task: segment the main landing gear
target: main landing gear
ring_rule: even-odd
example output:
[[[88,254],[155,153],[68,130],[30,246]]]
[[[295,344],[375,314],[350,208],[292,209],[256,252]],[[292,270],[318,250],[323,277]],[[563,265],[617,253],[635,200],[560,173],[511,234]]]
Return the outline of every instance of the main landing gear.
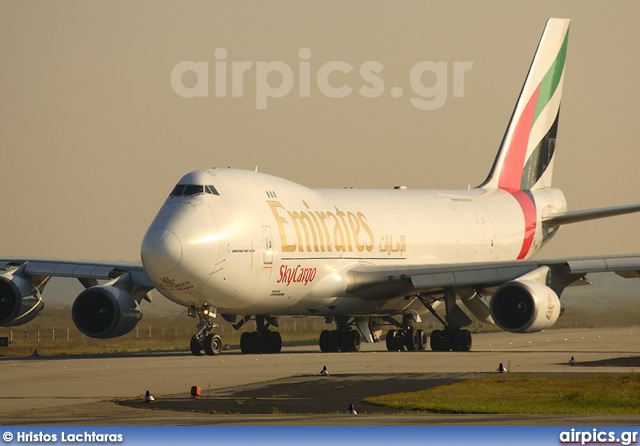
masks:
[[[434,330],[431,335],[430,347],[434,351],[454,351],[465,352],[470,351],[472,343],[471,334],[469,330],[454,328],[456,327],[449,327],[449,329],[441,330]]]
[[[425,350],[430,343],[431,350],[439,352],[442,351],[470,351],[472,343],[471,334],[468,330],[463,330],[456,327],[449,326],[442,330],[436,330],[432,331],[429,343],[426,331],[409,326],[408,328],[396,329],[388,330],[386,338],[386,346],[388,351],[416,351]]]
[[[326,330],[322,331],[319,340],[319,345],[322,352],[355,352],[360,350],[360,334],[358,330],[352,329],[350,325],[354,323],[349,321],[349,318],[337,318],[335,322],[337,326],[337,330]]]
[[[256,331],[252,332],[243,332],[240,339],[240,345],[242,353],[280,353],[282,346],[282,341],[280,333],[276,331],[270,331],[268,327],[271,325],[277,327],[277,319],[265,316],[256,316]]]
[[[414,351],[425,350],[427,347],[427,334],[423,329],[414,329],[411,315],[404,315],[402,324],[398,324],[393,318],[386,318],[386,320],[402,328],[389,330],[386,337],[386,346],[388,351]]]
[[[471,350],[472,342],[472,337],[470,331],[462,328],[471,324],[471,320],[457,305],[455,292],[450,289],[446,289],[444,296],[446,315],[444,320],[436,313],[429,301],[422,296],[417,296],[423,304],[444,326],[444,330],[434,330],[431,334],[431,338],[430,345],[432,350],[438,352],[447,351],[466,352]]]
[[[466,314],[457,306],[455,290],[447,289],[442,297],[436,298],[444,300],[446,315],[444,320],[436,313],[432,306],[433,300],[421,295],[417,296],[420,301],[444,327],[442,330],[435,330],[431,332],[430,343],[431,350],[438,352],[449,351],[466,352],[471,350],[472,338],[470,331],[462,328],[472,323]],[[423,330],[413,328],[413,318],[409,315],[404,315],[401,324],[391,317],[384,317],[387,322],[399,328],[387,331],[386,346],[389,351],[407,351],[425,350],[427,346],[427,333]],[[462,299],[475,295],[475,291],[468,290]]]
[[[212,356],[220,354],[222,350],[222,340],[220,336],[214,333],[209,333],[218,326],[212,321],[216,316],[215,310],[212,311],[208,306],[198,308],[194,307],[189,307],[189,315],[193,317],[198,317],[199,321],[196,334],[191,338],[190,345],[190,349],[193,355],[198,356],[202,356],[206,354]]]

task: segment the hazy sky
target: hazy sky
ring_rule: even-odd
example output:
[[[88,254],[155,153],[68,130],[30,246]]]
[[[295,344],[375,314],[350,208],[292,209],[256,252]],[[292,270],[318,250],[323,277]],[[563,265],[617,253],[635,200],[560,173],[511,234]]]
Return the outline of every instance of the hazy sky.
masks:
[[[548,16],[572,18],[553,184],[564,191],[572,210],[640,202],[639,148],[640,58],[640,3],[635,1],[436,1],[209,2],[105,1],[15,2],[3,0],[0,4],[0,257],[19,256],[69,259],[138,261],[141,238],[172,186],[188,171],[211,166],[258,169],[313,187],[359,187],[464,188],[481,183],[488,173]],[[639,252],[640,215],[566,226],[538,257]],[[409,99],[415,96],[410,79],[411,69],[421,62],[445,62],[446,79],[427,73],[419,79],[424,85],[445,79],[448,94],[442,107],[430,111],[420,110]],[[294,86],[286,97],[268,100],[266,110],[257,110],[257,65],[276,60],[292,68]],[[171,71],[183,60],[208,63],[208,97],[183,98],[172,88]],[[216,50],[226,49],[226,63],[250,61],[253,67],[245,73],[242,97],[233,97],[229,78],[226,98],[216,94]],[[354,90],[344,98],[329,98],[315,80],[321,66],[338,60],[355,68],[348,74],[334,73],[329,79],[333,86],[347,85]],[[358,90],[366,84],[358,68],[369,60],[382,64],[383,94],[367,99]],[[454,97],[454,63],[473,62],[463,79],[464,96]],[[300,53],[310,62],[309,98],[301,94]],[[187,87],[195,86],[196,74],[188,73],[180,81]],[[275,72],[267,79],[276,87],[281,79]],[[392,87],[402,87],[402,97],[392,97]]]

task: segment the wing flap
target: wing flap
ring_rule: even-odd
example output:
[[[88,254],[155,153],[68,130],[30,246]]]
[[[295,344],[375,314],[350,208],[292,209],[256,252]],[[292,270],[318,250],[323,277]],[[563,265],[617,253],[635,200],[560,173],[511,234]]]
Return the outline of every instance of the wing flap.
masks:
[[[111,274],[114,268],[109,266],[51,262],[47,262],[31,261],[26,264],[24,270],[26,274],[33,275],[60,277],[69,277],[76,278],[78,277],[100,279],[108,279],[112,278]]]
[[[492,285],[497,284],[514,279],[531,271],[537,267],[534,265],[524,265],[520,266],[511,266],[495,267],[473,270],[465,270],[440,273],[413,275],[410,278],[416,289],[423,289],[447,287],[471,286],[480,284],[485,285]]]
[[[584,273],[598,271],[606,270],[607,265],[604,259],[600,258],[594,259],[586,259],[568,260],[567,263],[568,266],[571,271],[577,273]]]
[[[453,286],[457,284],[457,280],[455,272],[442,272],[444,273],[423,274],[411,276],[411,281],[415,288],[433,288],[442,287]]]
[[[572,273],[579,273],[610,272],[622,273],[628,271],[632,271],[640,269],[640,256],[636,255],[629,256],[621,256],[603,257],[587,258],[567,259],[566,261],[567,265]]]

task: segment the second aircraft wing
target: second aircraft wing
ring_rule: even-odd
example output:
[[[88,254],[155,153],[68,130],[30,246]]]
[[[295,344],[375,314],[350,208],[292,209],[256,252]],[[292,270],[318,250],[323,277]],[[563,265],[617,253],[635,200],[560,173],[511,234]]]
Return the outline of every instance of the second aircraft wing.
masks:
[[[606,272],[613,272],[625,278],[640,277],[640,253],[631,255],[601,256],[477,263],[429,266],[383,266],[363,265],[355,267],[346,273],[348,294],[368,299],[385,299],[408,295],[441,291],[448,288],[471,287],[480,290],[499,286],[504,283],[517,279],[543,266],[549,267],[551,274],[548,285],[559,294],[567,286],[585,277],[587,273]]]

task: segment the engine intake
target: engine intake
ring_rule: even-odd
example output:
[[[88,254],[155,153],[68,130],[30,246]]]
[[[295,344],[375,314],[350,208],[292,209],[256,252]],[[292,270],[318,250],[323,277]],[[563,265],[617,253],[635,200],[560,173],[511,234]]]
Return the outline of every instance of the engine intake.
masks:
[[[494,322],[502,329],[510,332],[523,333],[539,332],[554,325],[561,313],[561,304],[557,295],[552,289],[541,283],[535,281],[518,279],[501,285],[493,294],[490,304],[490,309]]]
[[[11,274],[0,275],[0,326],[18,326],[29,322],[35,318],[44,307],[44,303],[39,292],[30,281],[20,276],[15,276]]]
[[[78,295],[72,307],[72,317],[77,328],[85,335],[96,338],[111,338],[120,336],[132,331],[142,317],[142,312],[136,300],[126,290],[112,286],[95,286],[87,289]]]

